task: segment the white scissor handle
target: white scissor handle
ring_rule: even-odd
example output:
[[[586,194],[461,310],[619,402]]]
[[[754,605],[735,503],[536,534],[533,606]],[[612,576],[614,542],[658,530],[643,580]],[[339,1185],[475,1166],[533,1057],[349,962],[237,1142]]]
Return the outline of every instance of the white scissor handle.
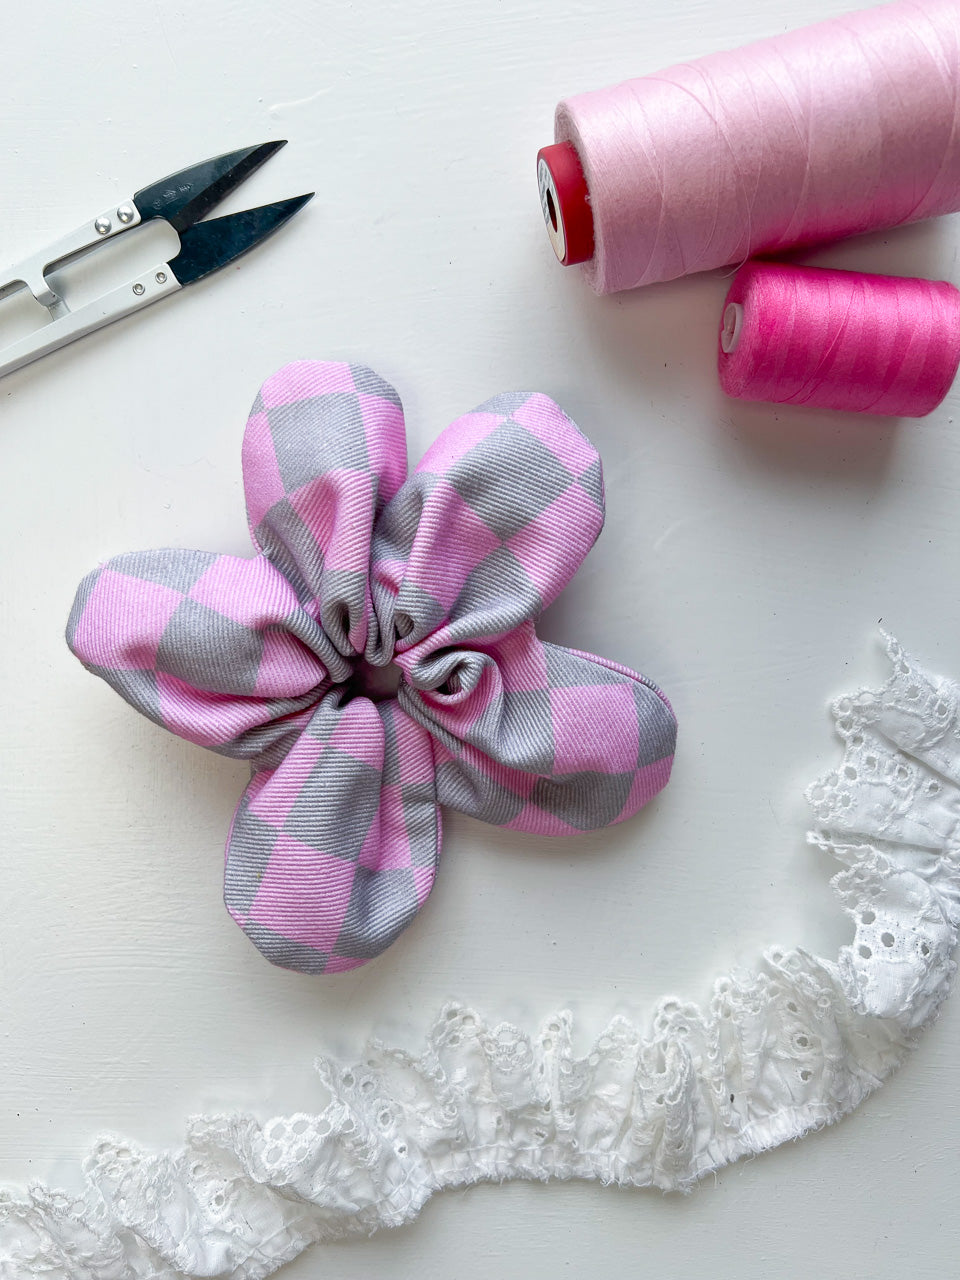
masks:
[[[141,216],[133,200],[125,200],[42,250],[5,271],[0,273],[0,295],[13,284],[24,283],[40,304],[58,314],[63,314],[63,303],[46,279],[46,271],[55,264],[92,248],[98,244],[134,227],[141,222]]]
[[[168,264],[164,262],[124,285],[107,293],[72,312],[68,311],[0,351],[0,378],[29,363],[136,311],[182,288]]]

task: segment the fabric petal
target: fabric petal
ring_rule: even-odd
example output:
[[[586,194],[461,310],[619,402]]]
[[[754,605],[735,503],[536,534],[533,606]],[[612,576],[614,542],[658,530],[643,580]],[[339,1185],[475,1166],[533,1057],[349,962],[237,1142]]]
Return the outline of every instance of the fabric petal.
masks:
[[[601,464],[596,450],[554,402],[542,394],[514,393],[496,397],[447,427],[378,521],[373,544],[372,591],[380,633],[368,641],[367,657],[378,662],[395,647],[399,653],[439,630],[443,646],[471,639],[500,636],[540,613],[570,580],[602,529],[604,508]]]
[[[249,560],[196,551],[160,550],[119,555],[89,575],[80,585],[67,626],[67,644],[88,669],[102,677],[141,713],[180,736],[229,755],[252,759],[291,735],[290,718],[318,699],[329,676],[315,649],[323,646],[319,627],[300,609],[294,590],[264,557]]]
[[[676,720],[666,699],[653,683],[626,668],[580,652],[539,641],[530,622],[503,640],[467,650],[445,652],[418,663],[413,650],[397,659],[411,680],[399,689],[401,706],[437,738],[437,794],[440,802],[487,822],[541,834],[567,834],[601,827],[627,819],[662,789],[669,780],[676,740]]]
[[[277,764],[254,775],[240,803],[228,841],[224,893],[227,909],[269,961],[306,973],[332,973],[354,968],[382,953],[410,923],[427,898],[436,875],[440,846],[440,816],[437,806],[432,743],[428,732],[405,715],[395,700],[376,703],[338,688],[327,693],[293,746]]]
[[[368,580],[372,530],[379,513],[401,486],[406,474],[406,448],[402,407],[395,389],[365,366],[331,362],[302,361],[285,366],[262,385],[248,420],[243,445],[243,469],[249,525],[255,543],[294,585],[302,605],[316,618],[337,650],[347,658],[364,652],[371,606]]]

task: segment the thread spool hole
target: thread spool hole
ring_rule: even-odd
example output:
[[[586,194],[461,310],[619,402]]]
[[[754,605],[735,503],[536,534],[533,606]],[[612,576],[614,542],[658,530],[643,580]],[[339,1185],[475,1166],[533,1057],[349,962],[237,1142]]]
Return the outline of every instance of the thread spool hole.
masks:
[[[558,228],[558,220],[556,207],[552,191],[548,188],[546,192],[546,202],[548,215],[552,229],[556,232]]]
[[[729,303],[724,311],[720,341],[721,349],[724,354],[731,354],[736,351],[741,335],[743,320],[743,306],[739,303]]]

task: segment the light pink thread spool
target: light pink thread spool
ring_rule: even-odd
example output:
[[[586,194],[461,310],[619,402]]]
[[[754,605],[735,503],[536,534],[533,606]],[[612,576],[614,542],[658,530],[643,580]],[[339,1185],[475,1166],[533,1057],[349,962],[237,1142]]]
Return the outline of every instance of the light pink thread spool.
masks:
[[[737,273],[725,302],[719,338],[719,375],[724,392],[737,398],[876,414],[919,417],[931,412],[946,396],[960,365],[960,292],[949,283],[752,261]]]
[[[752,254],[825,241],[960,210],[960,5],[957,0],[900,0],[602,90],[571,97],[557,106],[554,144],[537,157],[541,200],[550,236],[562,262],[585,261],[586,276],[596,292],[607,293],[744,261]]]

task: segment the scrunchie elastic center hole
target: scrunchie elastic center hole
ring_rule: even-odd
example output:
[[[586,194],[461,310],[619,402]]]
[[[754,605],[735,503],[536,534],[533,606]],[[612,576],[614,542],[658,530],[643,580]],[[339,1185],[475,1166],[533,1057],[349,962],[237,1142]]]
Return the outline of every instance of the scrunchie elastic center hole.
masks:
[[[350,697],[364,696],[376,703],[385,701],[395,698],[403,676],[401,668],[393,661],[385,666],[376,666],[360,658],[345,684]]]

